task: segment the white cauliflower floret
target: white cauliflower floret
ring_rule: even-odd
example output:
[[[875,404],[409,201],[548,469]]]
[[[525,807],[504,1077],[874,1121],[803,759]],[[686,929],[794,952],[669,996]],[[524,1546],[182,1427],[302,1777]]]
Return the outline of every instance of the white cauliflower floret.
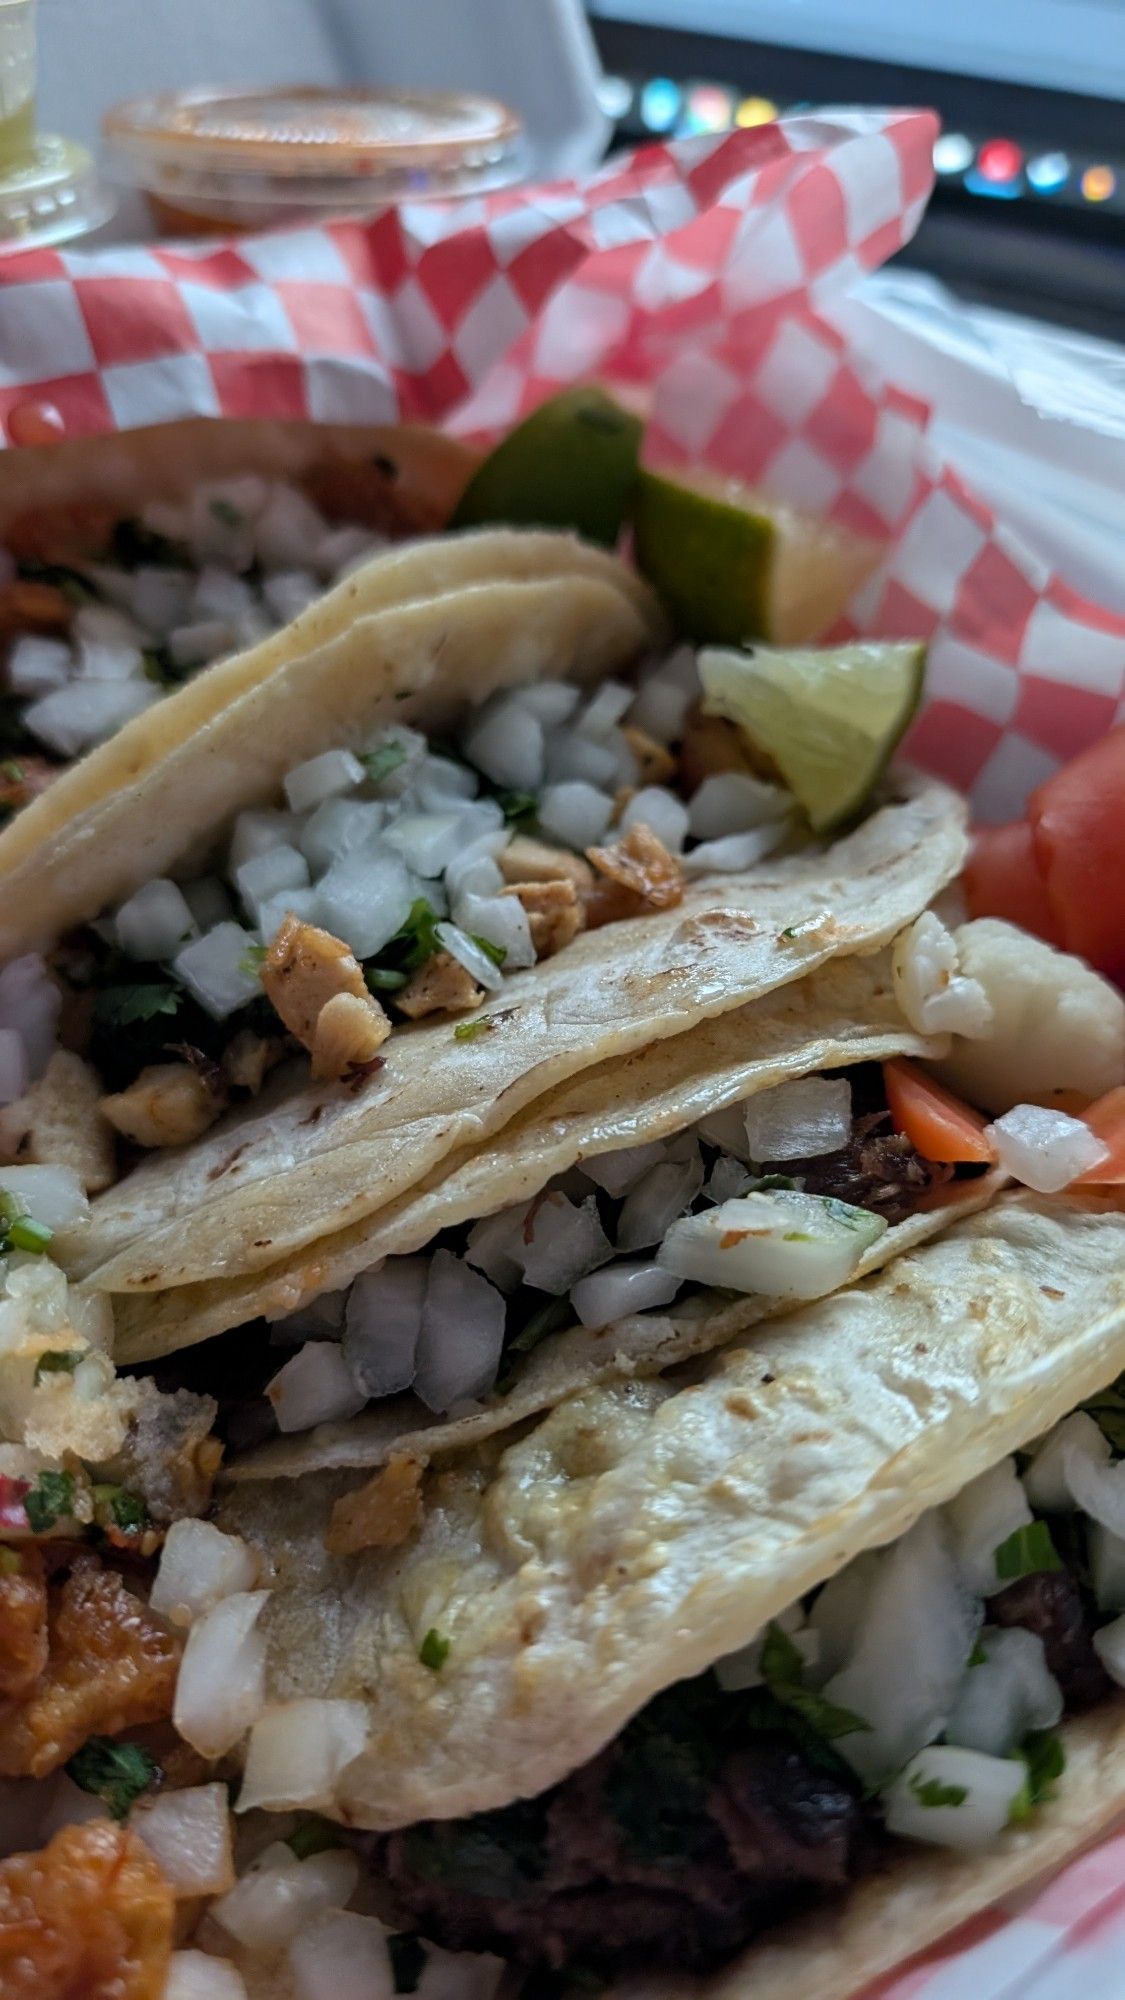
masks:
[[[993,1010],[980,982],[962,973],[956,940],[933,910],[926,911],[895,939],[892,970],[895,996],[909,1024],[920,1034],[952,1033],[973,1039],[991,1034],[993,1023]]]
[[[1053,1093],[1069,1088],[1094,1099],[1125,1081],[1125,1001],[1113,986],[1081,961],[999,919],[983,918],[959,926],[954,938],[963,975],[980,983],[993,1011],[993,1027],[987,1038],[968,1040],[956,1035],[950,1056],[935,1066],[941,1079],[964,1098],[990,1112],[1003,1114],[1019,1103],[1050,1102]]]

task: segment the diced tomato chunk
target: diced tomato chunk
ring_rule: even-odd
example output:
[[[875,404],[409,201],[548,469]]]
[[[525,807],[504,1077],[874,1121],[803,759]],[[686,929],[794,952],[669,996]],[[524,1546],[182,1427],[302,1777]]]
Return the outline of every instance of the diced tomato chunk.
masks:
[[[1056,945],[1062,938],[1048,902],[1046,886],[1037,861],[1031,828],[1024,820],[1001,826],[983,828],[974,833],[973,847],[962,878],[969,915],[974,918],[988,916],[1002,918]]]
[[[882,1064],[888,1105],[895,1130],[903,1134],[924,1158],[941,1163],[994,1163],[996,1151],[985,1131],[987,1120],[914,1063],[904,1058],[896,1058]]]
[[[1037,861],[1045,883],[1048,903],[1066,948],[1120,981],[1125,974],[1125,725],[1121,725],[1038,787],[1029,800],[1028,813]]]

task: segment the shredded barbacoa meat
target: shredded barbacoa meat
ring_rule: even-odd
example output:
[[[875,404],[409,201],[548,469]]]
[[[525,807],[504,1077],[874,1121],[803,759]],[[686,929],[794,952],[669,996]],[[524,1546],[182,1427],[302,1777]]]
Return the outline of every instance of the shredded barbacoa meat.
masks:
[[[798,1179],[807,1193],[835,1198],[882,1215],[892,1225],[914,1214],[923,1198],[952,1178],[952,1167],[929,1161],[916,1152],[908,1139],[892,1130],[888,1111],[866,1113],[855,1120],[849,1145],[839,1151],[810,1159],[770,1162],[764,1170]]]

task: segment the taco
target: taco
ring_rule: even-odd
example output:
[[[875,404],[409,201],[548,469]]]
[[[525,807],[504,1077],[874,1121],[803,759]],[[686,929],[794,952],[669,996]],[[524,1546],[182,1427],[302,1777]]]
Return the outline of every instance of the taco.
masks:
[[[501,1959],[529,1995],[604,1980],[629,1999],[683,1992],[838,2000],[1094,1836],[1125,1805],[1125,1529],[1121,1368],[1125,1358],[1125,1208],[1115,1190],[1056,1197],[1011,1195],[854,1287],[764,1323],[708,1360],[653,1382],[621,1382],[572,1397],[506,1449],[497,1441],[445,1467],[421,1497],[404,1545],[342,1558],[324,1548],[355,1481],[343,1473],[238,1485],[222,1499],[217,1525],[271,1565],[252,1614],[265,1638],[270,1703],[250,1733],[240,1809],[328,1813],[347,1829],[384,1923],[422,1953],[465,1953],[466,1992]],[[233,1643],[223,1662],[202,1646],[180,1675],[179,1712],[188,1727],[240,1664]],[[244,1884],[216,1912],[230,1955],[252,1966],[261,1947],[241,1945]],[[352,1948],[388,1949],[374,1926]]]
[[[431,531],[444,523],[474,461],[463,446],[421,427],[355,427],[194,420],[142,429],[112,438],[87,438],[9,452],[0,467],[0,542],[5,552],[0,601],[0,751],[0,822],[13,816],[79,755],[215,660],[259,642],[387,540]]]

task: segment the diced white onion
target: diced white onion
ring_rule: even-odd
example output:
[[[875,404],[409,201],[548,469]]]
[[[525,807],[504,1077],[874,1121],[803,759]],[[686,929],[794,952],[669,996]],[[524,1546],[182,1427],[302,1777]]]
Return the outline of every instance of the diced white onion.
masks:
[[[23,724],[36,737],[64,757],[73,758],[92,745],[101,742],[158,699],[160,690],[148,680],[91,680],[71,683],[38,699],[24,711]]]
[[[181,1736],[205,1757],[216,1758],[230,1751],[261,1713],[264,1698],[266,1638],[254,1628],[270,1592],[256,1591],[224,1597],[191,1626],[180,1664],[173,1710],[173,1724]]]
[[[235,873],[235,881],[241,900],[252,918],[259,922],[263,905],[288,892],[307,888],[309,883],[309,867],[304,855],[294,847],[279,845],[245,862]]]
[[[543,830],[565,845],[580,850],[601,840],[609,825],[613,812],[613,801],[605,792],[583,780],[571,780],[545,786],[539,801],[538,817]]]
[[[981,1622],[981,1605],[961,1579],[940,1515],[929,1514],[880,1557],[853,1652],[845,1667],[826,1684],[826,1699],[864,1719],[870,1728],[839,1738],[838,1749],[868,1783],[881,1783],[945,1729]]]
[[[258,912],[258,936],[268,946],[287,917],[294,916],[300,921],[320,927],[324,927],[324,912],[317,889],[312,888],[297,888],[280,892],[261,903]]]
[[[207,618],[192,621],[177,627],[168,635],[166,642],[170,659],[179,668],[190,668],[207,664],[235,650],[238,642],[237,627],[228,619]]]
[[[185,1518],[174,1521],[167,1532],[149,1599],[152,1610],[179,1626],[186,1626],[226,1597],[252,1591],[259,1580],[260,1560],[247,1543],[201,1519]]]
[[[658,1262],[684,1279],[735,1290],[791,1299],[815,1298],[837,1289],[854,1272],[864,1253],[887,1228],[883,1217],[793,1189],[752,1193],[672,1223],[658,1252]]]
[[[421,804],[427,809],[439,809],[458,799],[467,801],[476,798],[479,788],[478,774],[465,764],[430,752],[424,758],[416,773],[414,784]]]
[[[1060,1191],[1077,1177],[1108,1158],[1108,1149],[1081,1120],[1038,1105],[1020,1104],[1000,1117],[985,1130],[995,1144],[1000,1165],[1013,1177],[1039,1193]]]
[[[639,789],[628,802],[621,816],[620,825],[623,832],[636,825],[645,824],[669,852],[680,854],[688,831],[688,812],[681,800],[667,788],[653,785]]]
[[[980,981],[962,975],[954,937],[933,911],[926,911],[895,939],[892,972],[895,996],[909,1024],[922,1034],[954,1033],[970,1038],[989,1037],[994,1025],[993,1007]]]
[[[715,1163],[704,1190],[707,1197],[716,1204],[740,1197],[752,1190],[755,1177],[748,1167],[739,1161],[727,1155],[721,1155]]]
[[[1093,1634],[1093,1645],[1107,1673],[1117,1685],[1125,1687],[1125,1616],[1120,1616]]]
[[[698,1121],[696,1129],[700,1139],[748,1165],[752,1160],[746,1128],[745,1103],[729,1106]]]
[[[689,817],[691,831],[699,841],[715,841],[788,818],[793,808],[792,796],[780,788],[745,773],[733,771],[713,774],[704,779],[690,800]]]
[[[279,810],[248,809],[238,815],[234,825],[228,855],[228,868],[232,877],[237,876],[238,870],[248,861],[277,847],[290,847],[299,843],[300,822],[294,814]]]
[[[384,1929],[376,1918],[350,1912],[324,1916],[295,1938],[289,1949],[289,1971],[294,2000],[392,2000],[396,1990]]]
[[[116,935],[121,948],[129,957],[143,961],[168,959],[196,935],[196,924],[182,892],[172,880],[157,878],[143,885],[119,909],[116,916]]]
[[[448,1951],[428,1945],[426,1962],[418,1988],[418,2000],[496,2000],[497,1990],[507,1969],[503,1961],[495,1956]]]
[[[679,1280],[652,1261],[623,1261],[608,1265],[578,1281],[571,1290],[570,1301],[576,1315],[582,1324],[591,1328],[603,1327],[629,1314],[644,1312],[671,1302],[679,1288]]]
[[[558,1296],[568,1293],[577,1280],[607,1261],[613,1252],[600,1223],[595,1198],[591,1197],[575,1206],[560,1189],[549,1192],[528,1211],[519,1245],[514,1251],[522,1263],[525,1282],[534,1288]]]
[[[455,924],[445,921],[435,925],[435,934],[442,946],[465,967],[475,981],[489,991],[499,991],[503,984],[502,972],[489,955]]]
[[[809,1613],[809,1624],[817,1633],[819,1678],[822,1683],[840,1671],[855,1650],[872,1588],[880,1570],[881,1558],[878,1552],[868,1551],[857,1556],[825,1584],[814,1600]]]
[[[22,1038],[16,1030],[8,1028],[0,1028],[0,1107],[14,1103],[23,1096],[30,1084],[31,1078],[26,1049]]]
[[[471,762],[497,785],[521,791],[537,791],[543,779],[545,741],[543,723],[525,706],[513,698],[504,698],[487,704],[478,720],[469,727],[464,740],[466,754]]]
[[[301,1861],[280,1841],[267,1848],[252,1867],[210,1912],[223,1929],[255,1956],[273,1956],[325,1911],[342,1908],[352,1898],[358,1882],[359,1868],[355,1855],[344,1847],[327,1849]]]
[[[428,1259],[421,1256],[388,1258],[380,1269],[360,1275],[353,1283],[348,1293],[343,1338],[343,1354],[356,1384],[368,1398],[380,1398],[409,1388],[414,1376],[428,1271]]]
[[[635,692],[630,686],[609,679],[599,687],[575,721],[576,731],[594,738],[605,738],[614,731],[633,703]]]
[[[479,1270],[502,1291],[507,1292],[515,1289],[522,1281],[524,1248],[523,1232],[527,1206],[518,1206],[481,1219],[471,1229],[467,1240],[466,1261]]]
[[[582,735],[570,730],[561,730],[552,734],[547,744],[546,765],[547,776],[553,785],[573,781],[581,781],[601,790],[613,791],[621,781],[619,754],[612,744]]]
[[[322,549],[328,530],[323,515],[297,488],[278,482],[271,486],[253,529],[254,547],[263,566],[271,570],[301,569],[312,552]]]
[[[615,1200],[627,1194],[650,1168],[660,1163],[666,1155],[663,1142],[655,1141],[590,1157],[581,1161],[581,1171],[590,1180],[603,1189]]]
[[[688,647],[681,647],[642,678],[629,717],[630,723],[643,730],[659,742],[667,744],[677,740],[683,735],[687,710],[701,692],[694,651]]]
[[[536,960],[528,916],[518,898],[510,895],[481,896],[474,894],[463,894],[456,905],[457,924],[467,934],[480,938],[504,952],[503,967],[505,973],[533,966]]]
[[[131,607],[134,615],[144,627],[158,637],[163,637],[177,626],[187,621],[191,589],[189,576],[182,570],[156,566],[142,566],[130,577],[126,575]]]
[[[752,867],[775,850],[787,835],[787,822],[773,822],[747,832],[700,844],[683,856],[683,867],[689,875],[698,876],[710,873],[733,873]]]
[[[370,560],[387,546],[387,538],[374,530],[356,525],[346,525],[330,530],[317,545],[314,557],[318,570],[327,578],[342,579]]]
[[[31,1081],[36,1081],[46,1067],[54,1048],[62,997],[60,987],[52,977],[43,958],[34,952],[15,958],[0,971],[0,1028],[18,1033],[26,1051]]]
[[[531,683],[516,690],[513,698],[517,700],[547,728],[554,729],[571,718],[579,706],[581,691],[579,687],[571,683],[554,680],[545,680]]]
[[[228,1890],[235,1880],[228,1792],[225,1784],[213,1783],[180,1790],[169,1790],[134,1807],[129,1825],[151,1851],[178,1898],[201,1895],[218,1895]]]
[[[1104,1611],[1125,1611],[1125,1536],[1113,1533],[1100,1522],[1093,1521],[1088,1525],[1087,1548],[1094,1594],[1099,1608]]]
[[[966,1669],[945,1733],[948,1743],[998,1756],[1009,1756],[1031,1731],[1053,1728],[1063,1715],[1063,1699],[1058,1683],[1048,1670],[1042,1638],[1038,1634],[1018,1628],[984,1630],[978,1643],[985,1657]]]
[[[621,1252],[652,1248],[663,1241],[669,1228],[688,1208],[702,1187],[704,1170],[697,1143],[691,1141],[677,1149],[677,1155],[650,1169],[627,1196],[618,1219],[617,1247]]]
[[[960,1851],[974,1852],[991,1846],[1007,1824],[1012,1807],[1026,1780],[1026,1768],[1019,1759],[989,1756],[973,1750],[934,1745],[916,1754],[883,1795],[887,1830],[899,1836]],[[958,1804],[926,1804],[924,1794],[928,1786],[967,1794]]]
[[[507,1310],[502,1296],[481,1273],[446,1249],[439,1249],[431,1256],[416,1359],[414,1390],[429,1409],[442,1414],[460,1402],[484,1396],[494,1383],[503,1346]]]
[[[357,1385],[340,1345],[334,1342],[310,1341],[293,1355],[270,1381],[265,1392],[274,1410],[279,1429],[285,1433],[306,1430],[320,1423],[345,1419],[356,1414],[366,1400],[363,1390]]]
[[[1125,1536],[1125,1458],[1113,1464],[1095,1456],[1080,1443],[1072,1439],[1068,1444],[1064,1456],[1065,1478],[1078,1507],[1093,1520],[1099,1522],[1114,1535]]]
[[[375,955],[397,933],[408,917],[414,897],[412,880],[401,858],[385,851],[358,846],[338,856],[316,886],[328,929],[348,944],[359,960]]]
[[[330,797],[313,811],[298,836],[298,843],[313,869],[319,873],[327,869],[336,858],[356,848],[370,846],[380,834],[388,808],[380,802]]]
[[[320,595],[320,581],[310,570],[291,569],[277,572],[262,579],[262,596],[267,607],[279,624],[287,625],[299,616]]]
[[[846,1146],[851,1135],[852,1115],[851,1088],[847,1079],[811,1076],[785,1082],[752,1096],[745,1104],[747,1137],[752,1157],[759,1162],[796,1160],[832,1154]]]
[[[196,1949],[182,1949],[171,1954],[161,2000],[247,2000],[247,1989],[241,1973],[231,1962]]]
[[[345,794],[363,782],[365,774],[363,764],[347,749],[332,749],[324,752],[292,768],[284,778],[284,789],[290,809],[298,814],[310,811],[328,799]]]
[[[277,1811],[300,1808],[332,1811],[337,1781],[342,1771],[362,1753],[368,1734],[368,1711],[365,1702],[310,1697],[272,1705],[253,1725],[247,1750],[244,1779],[237,1804],[239,1813],[258,1807]]]
[[[1022,1476],[1023,1485],[1032,1509],[1042,1513],[1072,1511],[1077,1504],[1068,1476],[1068,1460],[1073,1453],[1097,1466],[1109,1464],[1112,1448],[1094,1419],[1086,1411],[1075,1411],[1056,1426],[1041,1443]]]
[[[0,1166],[0,1188],[18,1201],[26,1214],[49,1229],[62,1231],[86,1220],[89,1215],[89,1202],[82,1182],[74,1169],[58,1165]]]
[[[69,646],[62,642],[35,635],[21,635],[15,641],[9,653],[6,672],[7,685],[12,693],[24,697],[44,695],[64,687],[71,677],[75,663]]]
[[[408,867],[423,877],[440,877],[458,851],[462,839],[463,813],[455,809],[441,812],[403,813],[389,822],[385,830],[385,839],[402,857]]]
[[[397,760],[381,779],[368,781],[383,800],[400,798],[412,787],[416,777],[424,768],[429,751],[426,737],[418,731],[401,724],[394,724],[376,731],[364,744],[365,758],[378,757],[381,752],[394,749]]]
[[[225,921],[181,950],[172,961],[173,971],[213,1018],[222,1020],[262,992],[261,985],[251,954],[257,940],[239,924]]]
[[[1015,1533],[1031,1524],[1033,1516],[1012,1458],[1005,1458],[963,1489],[945,1508],[955,1556],[966,1585],[983,1598],[1003,1588],[1003,1581],[997,1574],[996,1551]]]

